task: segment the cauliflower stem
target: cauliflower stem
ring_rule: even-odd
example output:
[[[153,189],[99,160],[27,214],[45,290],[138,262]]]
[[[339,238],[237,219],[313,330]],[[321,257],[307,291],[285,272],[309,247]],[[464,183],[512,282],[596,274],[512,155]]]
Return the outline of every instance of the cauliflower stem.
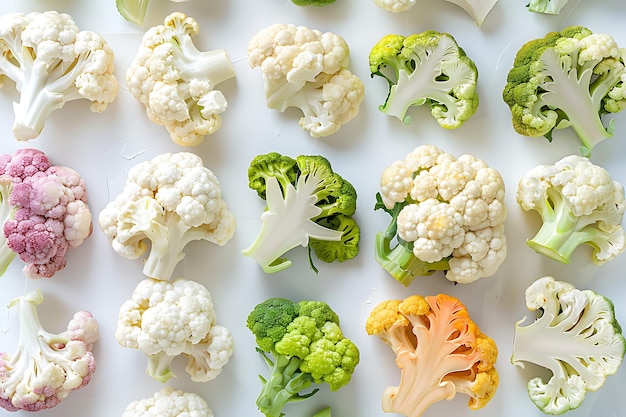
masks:
[[[541,213],[543,223],[536,235],[531,239],[526,244],[538,253],[565,264],[569,264],[571,255],[577,247],[583,244],[589,245],[597,252],[604,252],[604,248],[611,245],[612,238],[615,234],[615,230],[604,230],[598,226],[598,222],[603,222],[609,219],[616,219],[612,223],[620,223],[622,215],[614,205],[607,205],[607,210],[597,210],[588,215],[578,217],[573,214],[571,206],[560,193],[553,190],[547,190],[549,200],[545,201],[545,206]],[[594,257],[594,262],[599,263],[598,259]]]
[[[407,203],[396,203],[391,210],[387,209],[382,200],[380,194],[376,194],[377,202],[375,206],[375,210],[381,209],[390,214],[392,219],[386,231],[382,231],[377,233],[375,241],[375,260],[400,283],[408,287],[416,277],[432,275],[436,271],[446,271],[450,269],[448,258],[444,258],[435,262],[425,262],[415,256],[411,247],[412,243],[403,240],[397,236],[397,217],[400,212]],[[397,244],[392,248],[390,247],[395,236],[397,240]]]
[[[69,323],[66,331],[58,334],[47,332],[41,325],[37,309],[43,301],[43,295],[39,289],[10,301],[9,307],[18,309],[19,333],[18,349],[15,354],[0,352],[0,407],[10,411],[36,411],[54,407],[72,392],[88,384],[97,367],[91,350],[98,337],[97,324],[91,313],[85,311],[77,312]]]
[[[17,209],[8,202],[12,187],[11,181],[6,177],[0,177],[0,221],[3,226],[7,220],[12,219]],[[16,253],[8,246],[6,236],[5,238],[4,233],[0,233],[0,277],[4,274],[16,255]]]

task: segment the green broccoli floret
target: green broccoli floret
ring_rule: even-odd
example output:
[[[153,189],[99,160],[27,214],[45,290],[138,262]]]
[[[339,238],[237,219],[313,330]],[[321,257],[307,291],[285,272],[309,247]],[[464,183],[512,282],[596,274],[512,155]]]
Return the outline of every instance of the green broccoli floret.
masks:
[[[541,217],[543,223],[536,235],[527,241],[528,245],[538,253],[560,262],[568,264],[575,249],[584,244],[592,247],[592,261],[596,264],[601,264],[621,254],[626,248],[626,235],[621,225],[626,207],[623,185],[611,179],[610,174],[603,168],[592,163],[588,158],[578,155],[569,155],[552,165],[539,165],[528,171],[520,180],[517,191],[517,201],[525,211],[535,210]]]
[[[383,37],[370,51],[369,60],[371,75],[383,77],[389,84],[389,93],[384,104],[378,107],[381,112],[397,117],[406,124],[410,124],[410,117],[406,114],[411,106],[429,105],[431,109],[431,114],[443,128],[450,129],[458,128],[476,112],[479,102],[476,88],[478,73],[475,63],[470,59],[450,34],[430,30],[406,37],[394,34]]]
[[[547,14],[558,15],[563,7],[567,4],[568,0],[531,0],[527,6],[529,11]]]
[[[331,391],[336,391],[349,383],[360,358],[359,350],[352,341],[344,337],[340,327],[338,315],[324,302],[304,300],[296,303],[284,298],[270,298],[256,306],[247,318],[247,326],[255,336],[259,352],[268,366],[270,374],[267,378],[260,376],[262,389],[257,399],[257,407],[266,417],[282,417],[284,408],[287,404],[309,398],[316,393],[318,389],[306,390],[314,384],[327,383]],[[319,415],[330,416],[330,411],[326,409]]]
[[[321,7],[329,5],[335,2],[335,0],[292,0],[292,3],[299,6],[310,6]]]
[[[593,147],[613,135],[613,120],[605,126],[601,116],[610,113],[616,113],[626,108],[626,71],[620,49],[612,37],[605,34],[595,34],[583,26],[571,26],[560,32],[550,32],[543,38],[532,40],[523,45],[517,53],[503,92],[503,99],[511,108],[513,126],[519,134],[532,137],[544,136],[551,142],[554,129],[572,127],[582,142],[581,153],[588,157]]]
[[[300,155],[295,159],[273,152],[255,157],[248,168],[249,187],[267,201],[267,208],[261,216],[262,224],[261,230],[252,245],[243,251],[244,255],[254,258],[268,274],[287,269],[292,263],[282,256],[288,251],[298,246],[304,246],[314,250],[317,258],[325,262],[343,261],[354,258],[358,254],[360,235],[360,230],[356,221],[352,218],[356,211],[357,193],[352,184],[333,171],[330,162],[324,157],[317,155]],[[317,272],[310,256],[310,267]]]

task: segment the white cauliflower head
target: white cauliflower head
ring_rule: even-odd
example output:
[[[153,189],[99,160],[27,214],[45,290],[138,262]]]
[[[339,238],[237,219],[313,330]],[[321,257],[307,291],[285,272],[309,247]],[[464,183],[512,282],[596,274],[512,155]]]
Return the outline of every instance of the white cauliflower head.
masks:
[[[506,256],[506,240],[504,234],[504,224],[506,213],[504,202],[504,182],[499,172],[471,154],[457,158],[432,145],[424,145],[416,148],[402,160],[397,161],[385,169],[381,177],[378,209],[382,208],[392,215],[393,221],[389,231],[378,236],[377,259],[391,274],[402,282],[408,283],[417,275],[428,275],[437,270],[447,270],[446,277],[454,282],[469,283],[479,278],[493,275]],[[400,244],[397,250],[411,250],[414,256],[422,262],[412,266],[408,265],[411,261],[404,258],[392,260],[392,250],[389,246],[396,227]]]
[[[213,417],[213,413],[205,400],[196,393],[187,392],[167,386],[148,398],[133,401],[128,404],[121,417],[181,417],[185,416],[194,417]]]
[[[299,108],[304,113],[299,125],[313,137],[325,137],[331,135],[357,115],[360,104],[364,98],[364,87],[362,81],[347,69],[349,62],[349,48],[345,40],[339,35],[329,32],[323,33],[318,30],[305,27],[279,23],[260,30],[250,41],[248,47],[248,60],[251,68],[260,68],[263,75],[267,107],[283,112],[290,107]]]
[[[158,381],[165,382],[173,375],[170,369],[170,365],[174,358],[180,355],[188,356],[187,371],[194,381],[207,381],[216,378],[232,355],[234,347],[231,333],[225,327],[216,325],[216,316],[210,292],[202,284],[181,278],[170,281],[157,280],[149,278],[140,282],[135,289],[131,298],[121,305],[115,336],[121,346],[142,350],[148,357],[148,374]]]
[[[148,250],[150,241],[150,252],[144,268],[144,273],[151,278],[169,279],[178,263],[184,258],[184,248],[191,240],[205,240],[222,246],[226,244],[234,234],[235,226],[235,216],[227,209],[219,182],[214,173],[204,166],[202,159],[196,154],[187,152],[161,154],[148,161],[141,162],[130,168],[124,190],[101,211],[99,217],[100,228],[109,239],[114,250],[120,255],[130,259],[136,259]]]
[[[166,128],[174,142],[183,146],[195,146],[200,144],[206,136],[215,133],[221,126],[221,115],[227,108],[227,102],[222,92],[215,89],[217,85],[236,76],[235,71],[225,50],[201,51],[195,46],[193,39],[199,32],[199,26],[196,20],[178,11],[166,17],[163,24],[155,26],[147,30],[137,53],[126,73],[126,80],[129,90],[146,108],[146,112],[150,120]]]
[[[49,115],[54,111],[63,107],[69,101],[85,99],[91,102],[90,109],[95,112],[103,112],[117,95],[118,83],[114,73],[114,53],[103,37],[93,31],[80,31],[70,14],[50,10],[45,12],[17,13],[8,13],[0,17],[0,87],[4,77],[12,79],[20,95],[20,100],[14,104],[15,117],[13,131],[15,138],[21,141],[28,141],[39,136]]]
[[[519,181],[516,198],[522,209],[528,211],[535,211],[541,216],[542,222],[541,228],[533,238],[526,242],[535,251],[557,261],[569,263],[571,255],[578,246],[585,244],[592,248],[592,261],[597,265],[613,259],[626,249],[626,233],[621,225],[626,207],[623,185],[612,179],[608,171],[602,167],[594,164],[586,157],[571,154],[552,164],[539,165],[529,170]]]

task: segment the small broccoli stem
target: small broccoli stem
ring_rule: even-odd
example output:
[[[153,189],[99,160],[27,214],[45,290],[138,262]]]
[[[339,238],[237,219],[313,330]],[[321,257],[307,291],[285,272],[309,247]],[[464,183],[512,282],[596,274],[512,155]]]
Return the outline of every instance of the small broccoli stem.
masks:
[[[162,351],[160,353],[147,355],[148,361],[146,372],[148,375],[157,381],[163,383],[167,382],[170,378],[176,376],[171,370],[171,364],[175,356],[169,355]]]
[[[275,360],[271,361],[261,350],[260,352],[269,368],[270,374],[267,379],[262,379],[262,389],[257,399],[256,403],[259,410],[267,417],[282,417],[284,408],[288,403],[304,400],[317,392],[317,389],[305,394],[299,393],[303,390],[311,386],[313,382],[311,374],[301,372],[299,368],[302,360],[294,356],[290,357],[272,352]]]
[[[430,276],[436,271],[445,271],[449,270],[449,259],[445,258],[439,261],[430,263],[418,259],[414,254],[401,244],[398,244],[391,250],[391,240],[385,232],[379,232],[376,237],[375,252],[375,258],[377,262],[399,282],[407,288],[417,276]]]

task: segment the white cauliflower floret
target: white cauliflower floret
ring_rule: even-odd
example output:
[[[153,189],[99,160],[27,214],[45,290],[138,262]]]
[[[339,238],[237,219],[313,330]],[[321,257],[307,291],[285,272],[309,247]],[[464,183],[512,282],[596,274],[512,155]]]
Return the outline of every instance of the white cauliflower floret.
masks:
[[[506,240],[504,234],[504,223],[506,215],[504,200],[504,182],[499,172],[471,154],[457,158],[432,145],[424,145],[416,148],[403,160],[397,161],[385,169],[381,177],[377,208],[383,209],[392,216],[392,221],[387,231],[377,235],[376,260],[393,276],[407,286],[416,276],[432,274],[435,270],[445,270],[448,280],[465,283],[494,274],[506,256]],[[391,241],[397,233],[398,245],[391,249]]]
[[[625,241],[626,235],[621,225],[626,206],[623,184],[614,181],[605,169],[592,163],[588,158],[576,155],[569,155],[551,165],[539,165],[528,171],[519,181],[516,198],[522,209],[537,211],[542,219],[541,228],[533,238],[527,241],[528,245],[537,252],[560,262],[569,263],[570,256],[579,245],[586,244],[592,248],[592,259],[594,263],[600,264],[614,258],[626,249]]]
[[[213,413],[204,399],[197,394],[189,392],[185,392],[181,390],[166,386],[155,393],[152,397],[133,401],[128,404],[121,417],[213,417]]]
[[[360,104],[364,98],[364,87],[362,81],[347,69],[349,62],[349,47],[343,38],[331,32],[324,33],[307,27],[288,24],[274,24],[258,32],[250,41],[248,47],[248,62],[252,68],[260,68],[263,76],[267,107],[283,112],[290,107],[299,108],[304,113],[299,125],[313,137],[325,137],[331,135],[357,115]]]
[[[147,373],[157,381],[165,382],[173,375],[169,367],[176,356],[186,355],[188,359],[186,370],[194,381],[204,382],[217,377],[232,355],[234,347],[231,333],[225,327],[216,325],[216,316],[210,292],[201,284],[180,277],[170,282],[148,278],[138,284],[130,300],[126,301],[120,308],[115,336],[121,346],[142,350],[148,357]]]
[[[85,99],[91,102],[90,109],[95,112],[103,112],[117,95],[118,85],[114,72],[114,53],[103,37],[93,31],[80,31],[70,15],[53,11],[46,12],[16,13],[8,13],[0,17],[0,87],[4,77],[12,79],[20,95],[19,103],[14,103],[15,118],[13,128],[13,134],[17,140],[28,141],[39,136],[49,115],[55,110],[62,108],[69,101]]]
[[[415,5],[416,0],[374,0],[374,3],[378,6],[389,11],[396,13],[405,11],[409,9]]]
[[[399,213],[397,223],[399,237],[404,240],[413,242],[413,252],[416,257],[426,262],[436,262],[451,255],[454,249],[460,245],[464,239],[463,216],[446,203],[442,203],[435,199],[430,199],[418,204],[408,205]]]
[[[124,190],[101,211],[99,217],[100,228],[109,239],[114,250],[122,256],[134,260],[151,248],[143,270],[148,277],[167,280],[171,277],[176,266],[185,257],[184,250],[186,244],[193,240],[205,240],[221,246],[225,245],[235,233],[235,217],[228,209],[223,199],[219,182],[214,173],[204,166],[202,159],[197,154],[186,152],[160,154],[150,161],[142,162],[130,168]]]
[[[214,89],[217,85],[236,76],[235,71],[225,50],[201,51],[194,44],[193,37],[199,33],[199,24],[193,19],[178,11],[166,17],[163,24],[155,26],[146,31],[139,49],[126,74],[126,79],[129,90],[139,101],[145,105],[148,118],[155,123],[165,126],[174,142],[183,146],[192,146],[199,145],[207,135],[215,133],[221,126],[221,115],[227,108],[227,102],[222,92]]]

